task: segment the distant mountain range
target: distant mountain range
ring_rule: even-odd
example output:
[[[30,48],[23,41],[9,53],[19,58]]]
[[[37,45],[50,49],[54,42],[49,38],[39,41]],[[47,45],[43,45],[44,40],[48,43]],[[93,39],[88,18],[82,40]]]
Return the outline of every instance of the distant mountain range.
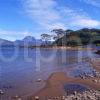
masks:
[[[60,38],[59,38],[53,42],[49,41],[48,40],[48,44],[40,39],[35,39],[35,38],[31,36],[27,36],[23,39],[22,40],[10,41],[4,39],[0,39],[0,46],[29,46],[27,47],[33,46],[37,46],[50,45],[65,46],[69,46],[67,45],[71,46],[84,45],[90,44],[89,43],[91,42],[93,44],[100,44],[100,29],[94,29],[82,28],[84,29],[76,30],[77,31],[71,30],[66,30],[64,31],[64,35]]]
[[[25,46],[23,45],[33,46],[37,46],[41,45],[43,41],[40,39],[35,39],[35,38],[31,36],[28,36],[23,39],[21,40],[16,40],[14,43],[18,45]]]
[[[0,39],[0,46],[39,46],[44,42],[40,39],[35,39],[34,37],[30,36],[26,36],[24,39],[20,40],[13,41],[9,41],[4,39]]]
[[[0,38],[0,46],[11,45],[13,45],[13,43],[14,42],[10,41],[3,39]]]

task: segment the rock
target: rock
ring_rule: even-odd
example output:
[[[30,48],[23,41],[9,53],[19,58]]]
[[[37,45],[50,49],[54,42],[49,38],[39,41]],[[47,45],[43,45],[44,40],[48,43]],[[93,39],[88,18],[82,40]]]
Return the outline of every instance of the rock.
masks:
[[[18,100],[23,100],[20,98],[18,98]]]
[[[3,95],[4,94],[3,90],[0,90],[0,95]]]
[[[94,79],[93,81],[96,83],[98,83],[98,80]]]
[[[65,96],[62,96],[62,100],[65,100]]]
[[[100,55],[100,50],[99,50],[96,52],[95,53]]]
[[[90,88],[90,90],[82,92],[82,93],[75,92],[74,94],[66,95],[64,95],[60,97],[60,96],[47,99],[45,100],[100,100],[100,91],[92,90]],[[35,100],[39,100],[39,98],[40,97],[36,96]]]
[[[37,82],[41,82],[43,80],[41,79],[37,79],[36,83]]]
[[[35,96],[35,100],[39,100],[39,96]]]

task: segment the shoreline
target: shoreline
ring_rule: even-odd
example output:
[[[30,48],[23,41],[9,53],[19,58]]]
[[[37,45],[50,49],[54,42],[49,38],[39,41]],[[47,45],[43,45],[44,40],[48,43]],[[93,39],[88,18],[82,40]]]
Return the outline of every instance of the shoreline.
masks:
[[[76,78],[68,77],[64,74],[66,73],[60,72],[54,72],[56,73],[51,74],[49,78],[46,80],[46,84],[44,88],[43,88],[39,91],[31,96],[32,99],[30,100],[36,100],[34,99],[37,95],[40,99],[38,100],[41,100],[45,98],[49,98],[52,97],[52,98],[56,97],[60,97],[64,95],[65,93],[66,95],[66,93],[63,87],[64,84],[72,84],[70,83],[75,84],[79,84],[83,86],[85,86],[90,89],[93,90],[100,91],[100,77],[94,77],[80,78],[81,77]],[[97,62],[97,60],[90,61],[91,67],[93,67],[96,71],[100,72],[100,65],[98,68],[97,66],[99,62],[99,66],[100,64],[100,60],[99,58]],[[61,99],[56,99],[59,100]]]
[[[96,90],[100,90],[100,84],[99,84],[93,81],[95,80],[99,80],[100,78],[91,78],[87,79],[75,78],[68,77],[62,72],[56,72],[58,73],[53,73],[48,79],[46,82],[46,83],[45,87],[33,95],[32,96],[32,100],[34,100],[35,96],[40,96],[38,97],[42,99],[39,100],[41,100],[46,97],[46,98],[60,96],[62,96],[67,93],[65,91],[63,88],[63,84],[68,84],[72,83],[75,84],[79,84],[85,86],[90,89]]]
[[[20,48],[32,48],[30,49],[38,48],[43,49],[41,48],[48,49],[59,49],[72,50],[90,50],[95,51],[97,49],[90,47],[78,46],[43,46],[45,47],[41,46],[32,46],[28,47],[24,46],[20,46]]]
[[[100,58],[96,58],[98,59],[91,59],[90,62],[91,66],[95,69],[100,72]]]

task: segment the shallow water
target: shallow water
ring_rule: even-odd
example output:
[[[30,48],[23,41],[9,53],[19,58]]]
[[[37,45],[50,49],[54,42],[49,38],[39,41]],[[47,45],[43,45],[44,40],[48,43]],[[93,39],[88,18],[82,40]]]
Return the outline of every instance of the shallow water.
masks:
[[[89,90],[87,87],[79,84],[74,84],[70,83],[72,84],[64,84],[64,89],[68,95],[71,94],[72,94],[76,92],[77,92],[81,93],[87,90]]]
[[[87,59],[88,58],[95,57],[98,55],[91,53],[93,52],[85,51],[73,51],[57,49],[38,49],[40,48],[34,49],[29,49],[13,48],[9,48],[3,47],[5,48],[0,49],[0,89],[1,89],[6,92],[4,96],[2,96],[2,100],[11,100],[11,96],[12,97],[16,95],[19,95],[23,97],[26,97],[41,89],[45,84],[45,82],[41,81],[43,82],[37,83],[36,80],[39,79],[46,80],[50,75],[51,73],[60,71],[67,73],[65,74],[73,77],[79,75],[79,74],[84,72],[91,73],[93,69],[90,67],[89,63],[85,60],[81,60],[81,58]]]

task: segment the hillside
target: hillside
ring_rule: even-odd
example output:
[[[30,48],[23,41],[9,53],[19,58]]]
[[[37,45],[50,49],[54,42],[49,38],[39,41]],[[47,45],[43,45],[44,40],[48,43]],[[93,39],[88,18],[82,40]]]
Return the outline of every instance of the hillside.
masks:
[[[72,29],[72,32],[71,30],[69,34],[68,30],[66,30],[64,36],[56,40],[53,44],[53,45],[64,46],[69,45],[73,46],[80,45],[95,44],[100,44],[100,30],[98,29],[91,29],[86,28],[82,29],[74,31]]]
[[[40,46],[42,42],[42,40],[40,39],[35,39],[34,37],[30,36],[26,36],[24,39],[20,40],[16,40],[15,43],[16,45],[23,46],[28,46],[26,45],[31,46]]]
[[[0,38],[0,46],[13,46],[13,42],[11,41],[10,41],[3,39]]]
[[[40,39],[35,39],[34,37],[30,36],[26,36],[24,39],[20,40],[13,41],[9,41],[4,39],[0,39],[0,46],[3,46],[1,47],[6,46],[40,46],[42,44],[42,40]]]

